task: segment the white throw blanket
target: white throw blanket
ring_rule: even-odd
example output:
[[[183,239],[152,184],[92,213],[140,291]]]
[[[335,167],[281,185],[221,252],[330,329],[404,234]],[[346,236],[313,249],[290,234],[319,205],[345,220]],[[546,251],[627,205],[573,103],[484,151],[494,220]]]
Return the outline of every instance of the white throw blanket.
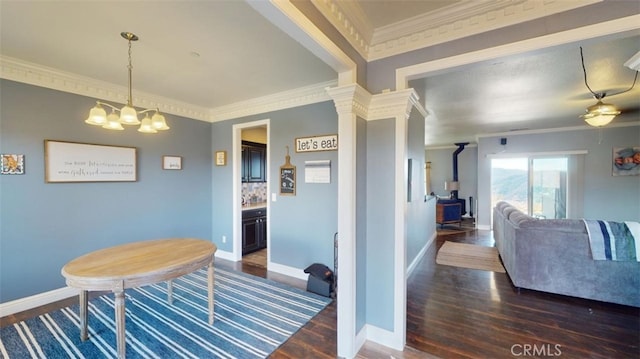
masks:
[[[633,222],[629,221],[623,222],[617,222],[585,219],[584,222],[588,232],[592,256],[594,260],[636,261],[640,261],[640,222]]]

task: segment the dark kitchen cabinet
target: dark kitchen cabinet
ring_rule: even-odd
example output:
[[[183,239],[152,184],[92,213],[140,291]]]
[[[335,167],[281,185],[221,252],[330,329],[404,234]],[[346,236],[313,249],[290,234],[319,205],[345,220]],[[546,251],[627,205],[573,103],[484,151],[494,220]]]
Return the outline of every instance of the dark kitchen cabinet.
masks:
[[[242,182],[266,182],[266,145],[247,141],[242,141]]]
[[[247,254],[267,247],[266,241],[267,225],[267,217],[266,209],[256,209],[252,210],[247,210],[243,211],[242,220],[242,255]]]

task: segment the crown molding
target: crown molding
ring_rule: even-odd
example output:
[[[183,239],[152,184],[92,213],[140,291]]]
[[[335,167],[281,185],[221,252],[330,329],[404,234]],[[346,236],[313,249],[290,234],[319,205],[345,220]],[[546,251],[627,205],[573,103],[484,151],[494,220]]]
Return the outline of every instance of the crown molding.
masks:
[[[381,93],[372,96],[368,112],[367,120],[371,121],[376,120],[392,118],[402,115],[408,118],[413,107],[417,107],[420,112],[422,107],[418,101],[419,97],[413,88],[398,91]]]
[[[332,100],[326,91],[326,87],[336,86],[338,83],[337,79],[330,81],[321,83],[282,92],[218,107],[210,110],[208,117],[208,122],[216,122],[257,114],[323,102]]]
[[[555,0],[532,0],[488,1],[464,0],[446,7],[385,26],[373,30],[361,7],[356,2],[333,0],[312,0],[313,4],[346,39],[363,58],[369,62],[488,31],[597,3],[604,0],[585,0],[577,1]]]
[[[312,3],[319,11],[340,33],[361,56],[365,59],[368,57],[369,47],[373,34],[373,29],[366,15],[357,1],[318,0],[311,0]]]
[[[143,92],[136,91],[133,101],[136,107],[145,108],[158,108],[164,113],[209,122],[214,122],[272,111],[301,106],[331,100],[324,88],[337,85],[337,80],[334,80],[300,88],[210,109]],[[18,82],[116,103],[126,104],[128,96],[128,88],[110,83],[93,79],[5,56],[0,55],[0,78]]]
[[[371,42],[367,60],[371,61],[384,58],[480,33],[524,22],[604,1],[602,0],[568,1],[558,0],[525,0],[480,2],[473,0],[468,0],[444,8],[383,27],[375,30]]]
[[[0,55],[0,78],[65,92],[123,104],[127,103],[128,93],[128,88],[47,67],[6,56]],[[208,112],[206,108],[201,107],[144,92],[136,91],[133,101],[136,107],[145,108],[159,108],[162,112],[194,119],[206,121]]]
[[[353,114],[367,120],[369,108],[372,96],[369,92],[358,84],[353,84],[336,87],[327,87],[325,90],[333,101],[339,116],[350,116]]]
[[[409,117],[411,112],[414,107],[422,114],[426,116],[426,112],[419,102],[419,97],[414,89],[407,89],[373,95],[358,84],[353,84],[337,87],[327,88],[326,91],[334,102],[338,114],[348,116],[354,114],[368,121],[395,118],[399,116]]]

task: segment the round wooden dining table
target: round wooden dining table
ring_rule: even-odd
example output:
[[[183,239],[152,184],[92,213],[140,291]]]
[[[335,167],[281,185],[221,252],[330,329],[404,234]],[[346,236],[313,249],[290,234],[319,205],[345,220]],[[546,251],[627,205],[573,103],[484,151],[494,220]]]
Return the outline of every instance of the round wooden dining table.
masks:
[[[113,291],[115,298],[115,317],[118,358],[126,358],[125,332],[125,289],[151,284],[167,280],[168,303],[172,303],[172,279],[191,273],[206,266],[208,274],[208,321],[212,326],[214,318],[214,255],[217,249],[216,245],[209,241],[193,238],[169,238],[128,243],[95,251],[81,256],[68,262],[61,270],[68,286],[80,289],[79,297],[80,335],[83,341],[87,339],[87,319],[88,291]]]

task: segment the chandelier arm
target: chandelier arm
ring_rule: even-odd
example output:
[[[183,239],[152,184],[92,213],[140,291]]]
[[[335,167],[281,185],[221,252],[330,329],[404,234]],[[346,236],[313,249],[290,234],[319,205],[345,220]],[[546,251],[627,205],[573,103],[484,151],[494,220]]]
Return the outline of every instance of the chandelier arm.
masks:
[[[100,101],[96,101],[97,103],[98,104],[106,106],[112,109],[113,110],[118,111],[119,113],[120,109],[108,103]]]
[[[146,109],[144,110],[138,111],[138,114],[143,114],[148,112],[152,112],[152,111],[160,113],[158,112],[160,112],[158,108],[148,108],[150,109]]]

